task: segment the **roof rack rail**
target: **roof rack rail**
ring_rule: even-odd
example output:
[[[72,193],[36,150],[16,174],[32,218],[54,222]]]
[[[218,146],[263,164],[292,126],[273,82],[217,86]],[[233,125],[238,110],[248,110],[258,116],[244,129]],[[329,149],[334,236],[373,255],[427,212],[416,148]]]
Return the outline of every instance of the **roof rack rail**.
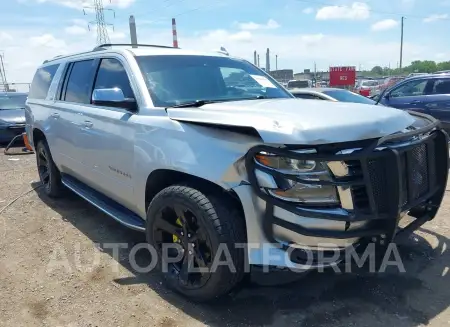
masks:
[[[95,47],[93,50],[94,51],[105,50],[103,49],[107,47],[120,46],[127,46],[144,47],[148,47],[165,48],[178,49],[171,46],[156,45],[148,44],[134,44],[128,43],[130,44],[124,43],[118,43],[116,44],[108,43],[106,44],[101,44]]]

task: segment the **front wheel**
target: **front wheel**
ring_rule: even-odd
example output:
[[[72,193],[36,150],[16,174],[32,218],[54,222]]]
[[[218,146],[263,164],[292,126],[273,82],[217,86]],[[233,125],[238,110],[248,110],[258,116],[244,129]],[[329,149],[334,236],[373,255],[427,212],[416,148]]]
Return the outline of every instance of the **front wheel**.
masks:
[[[202,302],[217,298],[228,293],[243,279],[245,267],[245,253],[244,244],[246,240],[244,218],[235,205],[224,196],[219,199],[212,195],[207,195],[193,188],[186,186],[170,186],[158,193],[152,201],[147,212],[147,224],[146,229],[147,239],[150,245],[155,248],[158,258],[159,267],[168,286],[172,289],[194,301]]]

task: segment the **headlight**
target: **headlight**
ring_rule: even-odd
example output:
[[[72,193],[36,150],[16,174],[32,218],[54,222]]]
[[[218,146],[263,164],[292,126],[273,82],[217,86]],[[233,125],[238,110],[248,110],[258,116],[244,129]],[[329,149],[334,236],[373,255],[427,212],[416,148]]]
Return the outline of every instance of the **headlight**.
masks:
[[[335,187],[331,185],[304,184],[288,179],[277,180],[277,184],[278,188],[267,189],[268,193],[277,198],[288,201],[300,203],[307,205],[318,206],[316,205],[327,206],[338,205],[339,201]],[[255,156],[256,163],[276,170],[282,173],[291,174],[296,174],[300,179],[311,181],[331,181],[331,176],[325,162],[310,160],[300,160],[264,153],[260,153]]]

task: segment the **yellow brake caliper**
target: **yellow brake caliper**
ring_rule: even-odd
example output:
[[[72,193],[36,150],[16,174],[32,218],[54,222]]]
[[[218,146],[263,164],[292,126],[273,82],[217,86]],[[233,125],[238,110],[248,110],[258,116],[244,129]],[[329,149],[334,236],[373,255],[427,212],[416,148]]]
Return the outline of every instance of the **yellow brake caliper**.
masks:
[[[182,224],[180,218],[177,218],[176,223],[175,221],[176,225],[177,225],[181,227],[182,227]],[[173,242],[175,243],[179,242],[179,238],[175,235],[173,235]]]

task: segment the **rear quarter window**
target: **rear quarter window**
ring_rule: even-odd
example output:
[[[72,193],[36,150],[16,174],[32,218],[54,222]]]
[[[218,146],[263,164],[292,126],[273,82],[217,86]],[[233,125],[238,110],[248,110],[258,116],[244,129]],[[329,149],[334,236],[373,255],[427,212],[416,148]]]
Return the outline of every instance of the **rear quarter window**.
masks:
[[[46,66],[38,69],[35,74],[32,81],[28,98],[33,99],[46,99],[49,88],[59,66],[59,64],[55,64],[53,65]]]

